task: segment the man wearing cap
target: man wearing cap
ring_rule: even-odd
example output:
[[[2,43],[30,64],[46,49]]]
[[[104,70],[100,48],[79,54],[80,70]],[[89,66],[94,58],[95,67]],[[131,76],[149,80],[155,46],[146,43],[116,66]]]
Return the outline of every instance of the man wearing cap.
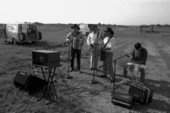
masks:
[[[96,25],[94,25],[90,28],[91,32],[88,36],[87,39],[87,44],[90,48],[92,51],[91,50],[90,63],[90,69],[92,70],[96,70],[97,69],[98,61],[99,48],[100,44],[98,42],[100,38],[99,30]]]
[[[106,31],[105,32],[105,36],[103,40],[103,43],[101,49],[104,53],[105,55],[103,61],[103,75],[99,76],[102,77],[107,77],[107,71],[110,76],[111,82],[113,82],[114,78],[113,67],[112,62],[113,54],[115,46],[115,38],[113,37],[114,33],[115,32],[111,29],[113,28],[107,27]]]
[[[138,70],[141,74],[140,80],[141,82],[145,82],[145,67],[148,54],[146,48],[142,47],[141,43],[137,42],[136,44],[135,42],[134,49],[130,55],[127,54],[127,56],[131,58],[132,63],[136,65],[137,67],[138,65],[138,69],[137,72]],[[126,79],[127,75],[127,70],[125,65],[124,70],[124,76]]]
[[[75,70],[74,67],[74,60],[76,54],[77,60],[77,64],[78,72],[81,72],[80,68],[81,58],[81,50],[84,43],[84,38],[82,34],[79,30],[80,30],[79,26],[77,24],[73,24],[75,25],[71,26],[72,30],[66,37],[66,41],[69,42],[70,42],[71,50],[71,66],[70,71],[74,71]]]

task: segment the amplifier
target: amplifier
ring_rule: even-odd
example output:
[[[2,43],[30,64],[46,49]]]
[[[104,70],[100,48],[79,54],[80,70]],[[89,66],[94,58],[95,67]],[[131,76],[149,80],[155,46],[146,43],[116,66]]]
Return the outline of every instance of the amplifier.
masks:
[[[60,52],[56,51],[48,50],[33,50],[32,53],[32,61],[33,65],[43,66],[51,68],[59,67],[60,65]]]

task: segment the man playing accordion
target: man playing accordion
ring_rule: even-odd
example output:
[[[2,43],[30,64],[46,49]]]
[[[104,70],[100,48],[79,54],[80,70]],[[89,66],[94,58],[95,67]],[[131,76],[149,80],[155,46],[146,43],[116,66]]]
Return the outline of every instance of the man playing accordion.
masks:
[[[71,66],[70,71],[74,71],[74,60],[76,54],[77,60],[77,67],[79,72],[81,72],[80,68],[81,54],[81,50],[84,43],[84,37],[80,31],[79,31],[80,29],[78,25],[77,24],[73,24],[75,25],[71,26],[72,30],[66,37],[66,41],[69,42],[70,42],[71,46],[70,44],[71,48]]]

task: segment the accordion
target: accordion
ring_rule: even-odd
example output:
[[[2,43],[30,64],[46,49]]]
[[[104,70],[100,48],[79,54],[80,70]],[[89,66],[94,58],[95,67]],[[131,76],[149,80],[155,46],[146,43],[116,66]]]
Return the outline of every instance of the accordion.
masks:
[[[82,39],[73,38],[73,44],[72,45],[73,49],[77,49],[80,50],[81,49]]]

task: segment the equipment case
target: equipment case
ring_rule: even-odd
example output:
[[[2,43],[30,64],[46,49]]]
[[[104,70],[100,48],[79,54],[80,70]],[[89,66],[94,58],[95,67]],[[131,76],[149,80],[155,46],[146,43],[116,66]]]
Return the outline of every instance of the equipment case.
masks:
[[[142,104],[147,104],[151,103],[153,96],[153,89],[150,88],[140,83],[133,83],[130,85],[129,94],[130,94],[135,97],[136,102],[138,102]]]

